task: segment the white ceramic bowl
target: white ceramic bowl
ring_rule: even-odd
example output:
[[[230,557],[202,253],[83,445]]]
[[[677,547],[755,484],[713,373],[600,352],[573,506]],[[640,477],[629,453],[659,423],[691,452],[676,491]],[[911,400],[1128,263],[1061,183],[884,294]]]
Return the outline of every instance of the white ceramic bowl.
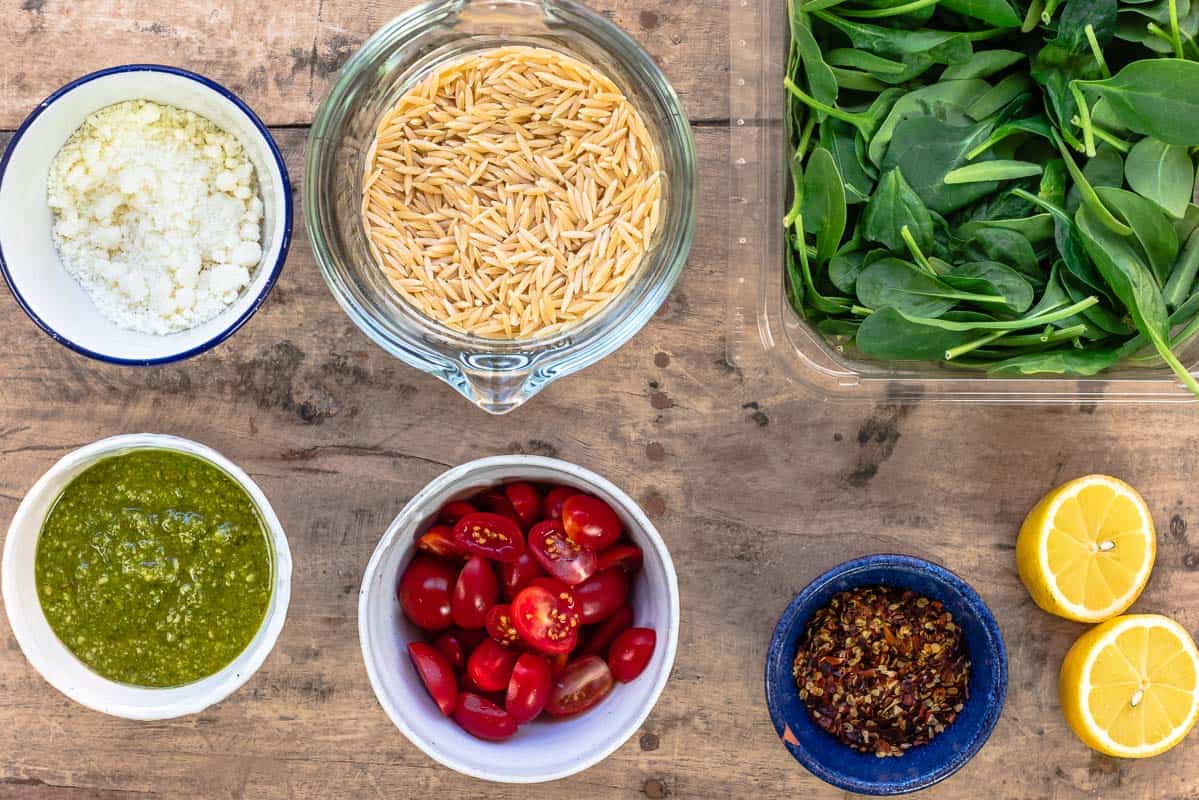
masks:
[[[0,270],[20,305],[37,325],[59,342],[84,355],[111,363],[145,365],[176,361],[199,354],[228,338],[252,316],[266,297],[282,269],[289,248],[293,215],[290,183],[281,154],[266,127],[243,102],[227,89],[201,76],[175,68],[152,65],[130,65],[95,72],[70,83],[42,102],[15,133],[0,163]],[[63,268],[52,237],[52,216],[47,199],[47,181],[52,161],[65,142],[90,114],[111,104],[133,99],[146,99],[196,112],[239,139],[255,168],[264,206],[263,257],[249,285],[231,306],[211,320],[189,330],[161,336],[122,329],[98,312],[86,292]]]
[[[604,478],[568,462],[540,457],[511,455],[480,459],[452,469],[431,482],[405,506],[383,536],[368,565],[359,598],[359,633],[366,667],[377,698],[392,721],[409,740],[436,761],[459,772],[486,780],[510,783],[531,783],[558,779],[584,770],[607,757],[639,729],[652,709],[671,672],[677,648],[679,613],[677,578],[669,553],[651,522],[629,496]],[[594,708],[570,720],[538,721],[522,726],[516,736],[503,743],[489,743],[472,737],[439,712],[412,665],[406,649],[407,642],[421,638],[419,631],[403,615],[396,596],[397,581],[414,553],[415,536],[426,529],[441,506],[450,500],[462,499],[484,488],[518,479],[565,484],[584,490],[608,502],[618,513],[630,539],[644,551],[644,567],[633,584],[634,625],[655,628],[658,643],[647,669],[633,682],[617,685],[609,696]]]
[[[111,715],[136,720],[159,720],[197,713],[232,694],[258,670],[273,647],[283,627],[289,602],[292,561],[285,534],[267,498],[243,470],[210,448],[187,439],[157,434],[129,434],[101,440],[67,454],[36,482],[22,501],[8,530],[0,573],[0,587],[11,628],[22,650],[35,669],[54,687],[83,706]],[[137,687],[104,679],[77,659],[54,634],[43,613],[36,592],[35,561],[37,545],[43,520],[64,488],[78,474],[101,459],[136,449],[167,449],[199,457],[222,469],[242,486],[254,502],[269,533],[274,559],[274,587],[264,621],[248,647],[228,666],[207,678],[179,687],[161,689]]]

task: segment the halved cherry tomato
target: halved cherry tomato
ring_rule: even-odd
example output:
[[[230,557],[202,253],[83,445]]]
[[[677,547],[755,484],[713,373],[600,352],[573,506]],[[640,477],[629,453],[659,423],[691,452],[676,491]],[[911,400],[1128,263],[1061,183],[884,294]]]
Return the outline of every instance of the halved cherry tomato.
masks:
[[[517,656],[514,652],[502,647],[491,638],[482,641],[471,654],[467,662],[467,673],[476,686],[488,692],[505,690],[508,685]]]
[[[504,493],[493,490],[481,494],[474,498],[476,504],[484,511],[506,517],[522,526],[522,520],[512,503]]]
[[[608,665],[599,656],[588,656],[573,662],[553,679],[549,700],[545,709],[549,714],[559,717],[574,715],[590,709],[606,697],[612,690],[614,682]]]
[[[502,562],[511,562],[516,560],[525,549],[525,542],[518,524],[507,517],[488,512],[477,512],[460,519],[453,528],[454,538],[472,554]]]
[[[500,706],[478,695],[468,692],[464,692],[459,695],[453,715],[454,720],[466,731],[475,737],[488,741],[504,741],[516,733],[518,726],[516,721]]]
[[[563,592],[570,592],[571,589],[569,585],[557,578],[546,576],[539,576],[531,581],[529,585],[538,586],[545,588],[557,595]]]
[[[548,701],[552,679],[551,668],[544,657],[531,653],[524,653],[517,659],[508,685],[505,708],[518,724],[523,724],[532,720],[540,714]]]
[[[577,644],[580,620],[573,595],[568,591],[554,592],[542,586],[530,585],[517,595],[512,604],[512,621],[523,640],[537,650],[551,654],[571,652]]]
[[[459,670],[465,663],[465,650],[461,640],[454,630],[450,630],[442,633],[433,641],[433,645],[441,654],[453,670]]]
[[[561,522],[554,520],[545,520],[534,526],[529,533],[529,549],[540,564],[550,575],[572,585],[583,582],[595,572],[598,564],[598,558],[595,551],[577,544],[569,539]]]
[[[399,602],[406,617],[419,627],[427,631],[438,631],[449,627],[452,621],[451,610],[451,591],[457,576],[455,567],[448,562],[419,553],[413,558],[401,578],[397,591]]]
[[[540,519],[541,507],[541,497],[539,492],[532,484],[525,482],[508,483],[504,488],[504,492],[511,505],[514,509],[524,527],[527,528]]]
[[[530,552],[526,550],[514,561],[500,564],[500,574],[503,597],[509,601],[535,578],[545,574],[539,563]]]
[[[631,575],[636,573],[641,569],[643,562],[643,553],[639,547],[629,544],[624,544],[611,547],[599,554],[597,572],[614,568],[618,568]]]
[[[608,653],[607,662],[614,678],[621,682],[630,682],[642,673],[651,659],[656,643],[656,631],[648,628],[629,628],[617,637],[612,643]]]
[[[473,556],[465,564],[458,576],[452,596],[452,617],[455,624],[462,629],[475,629],[484,627],[488,610],[495,605],[499,597],[499,584],[491,563],[482,557]]]
[[[631,626],[633,622],[633,612],[631,607],[625,604],[607,620],[588,633],[584,634],[585,640],[579,651],[580,655],[595,655],[604,656],[607,652],[609,646],[617,637]]]
[[[511,606],[506,604],[492,606],[487,614],[485,627],[491,638],[501,645],[510,648],[520,643],[520,635],[513,624],[511,613]]]
[[[477,513],[478,509],[470,503],[463,501],[451,501],[441,508],[439,513],[439,517],[442,522],[450,526],[455,525],[462,517]]]
[[[450,716],[454,710],[458,694],[457,682],[451,667],[443,655],[434,647],[424,642],[413,642],[408,645],[410,657],[428,692],[445,716]]]
[[[556,486],[548,492],[543,500],[542,509],[542,515],[544,519],[553,520],[561,520],[563,503],[569,497],[581,494],[578,490],[568,486]]]
[[[506,691],[487,691],[476,685],[468,673],[464,671],[460,676],[459,681],[459,689],[460,693],[470,692],[490,701],[502,707],[506,698]]]
[[[615,544],[621,538],[622,526],[618,517],[608,504],[597,498],[585,495],[575,495],[564,500],[562,511],[562,523],[569,538],[581,546],[588,547],[598,552]]]
[[[435,525],[430,528],[417,540],[416,547],[420,550],[442,558],[459,559],[466,558],[468,554],[463,546],[454,539],[451,528],[446,525]]]
[[[625,602],[629,592],[628,578],[619,569],[598,573],[573,589],[582,622],[586,625],[602,622],[614,615]]]
[[[550,666],[551,674],[555,676],[562,672],[566,668],[570,662],[570,653],[557,653],[559,654],[545,655]]]
[[[461,643],[465,654],[468,654],[476,648],[488,635],[485,629],[481,628],[477,629],[454,629],[453,632],[457,637]]]

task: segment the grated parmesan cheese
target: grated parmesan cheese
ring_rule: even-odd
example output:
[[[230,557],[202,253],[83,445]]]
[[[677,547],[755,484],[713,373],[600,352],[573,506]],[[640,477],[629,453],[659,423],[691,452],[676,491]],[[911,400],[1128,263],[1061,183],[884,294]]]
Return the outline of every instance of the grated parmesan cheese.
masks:
[[[261,227],[264,206],[258,194],[255,171],[238,140],[205,118],[189,111],[141,99],[115,104],[93,113],[65,144],[52,163],[48,183],[50,207],[54,216],[54,239],[67,271],[79,282],[102,313],[121,328],[162,335],[192,328],[216,316],[237,299],[262,260]]]

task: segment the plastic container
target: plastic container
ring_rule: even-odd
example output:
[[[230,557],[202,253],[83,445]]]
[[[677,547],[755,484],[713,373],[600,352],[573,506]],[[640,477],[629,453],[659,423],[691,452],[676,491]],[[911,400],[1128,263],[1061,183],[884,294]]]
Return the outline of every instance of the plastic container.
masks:
[[[551,381],[581,369],[608,355],[633,336],[658,309],[677,279],[689,252],[695,219],[695,151],[690,126],[675,93],[653,61],[628,35],[594,12],[569,0],[440,0],[418,6],[384,26],[346,64],[318,112],[309,136],[304,187],[305,212],[316,260],[334,296],[354,323],[385,350],[415,367],[439,377],[479,407],[491,413],[504,413],[522,404]],[[498,341],[458,333],[421,315],[392,289],[369,251],[360,216],[362,178],[366,154],[382,116],[404,92],[436,66],[474,50],[521,44],[555,49],[580,59],[612,78],[639,109],[660,152],[666,174],[661,223],[642,265],[621,294],[596,315],[560,333],[514,341]]]
[[[458,466],[433,480],[405,506],[382,537],[366,569],[359,598],[359,636],[369,678],[379,702],[393,723],[411,742],[436,761],[459,772],[486,780],[509,783],[531,783],[559,779],[581,771],[605,759],[640,728],[655,704],[672,670],[678,642],[680,610],[676,572],[666,546],[646,515],[627,494],[602,477],[571,463],[542,457],[513,455],[484,458]],[[569,719],[528,722],[507,742],[491,743],[476,739],[441,714],[416,672],[406,651],[407,642],[420,638],[420,633],[403,615],[395,593],[399,578],[415,552],[415,537],[429,527],[444,502],[463,499],[489,487],[518,479],[572,485],[606,501],[618,514],[630,540],[644,551],[644,564],[632,586],[634,626],[655,628],[658,641],[646,671],[630,683],[617,683],[609,696],[590,710]]]
[[[14,296],[33,322],[58,342],[78,353],[107,363],[142,366],[175,362],[203,353],[233,335],[262,305],[282,270],[289,248],[293,215],[291,187],[283,158],[270,132],[244,102],[226,88],[205,77],[172,67],[134,64],[94,72],[67,84],[37,106],[10,141],[0,165],[0,271]],[[190,329],[164,336],[123,329],[102,314],[82,287],[63,267],[52,237],[53,220],[47,200],[47,180],[51,164],[65,142],[91,114],[112,104],[135,99],[151,100],[196,112],[239,140],[257,174],[260,195],[264,205],[262,259],[236,301],[213,318]]]
[[[154,434],[129,434],[101,440],[65,455],[34,484],[19,506],[5,538],[0,585],[9,622],[21,650],[46,681],[72,700],[101,713],[133,720],[160,720],[198,713],[232,694],[257,671],[270,653],[284,625],[290,598],[292,560],[284,530],[263,492],[244,471],[209,447],[183,438]],[[251,643],[228,666],[205,678],[179,687],[155,688],[133,686],[104,678],[81,662],[57,637],[46,619],[38,600],[35,571],[37,545],[44,519],[67,484],[81,472],[101,459],[140,449],[172,450],[201,458],[225,472],[243,488],[255,504],[267,532],[273,558],[273,591],[264,619]]]
[[[783,85],[788,43],[785,0],[730,0],[730,105],[731,123],[729,295],[729,358],[738,365],[763,364],[802,388],[827,399],[900,402],[920,400],[1013,403],[1131,402],[1196,402],[1165,365],[1149,367],[1123,366],[1093,378],[995,378],[929,363],[885,363],[842,352],[796,315],[785,297],[782,226],[788,181],[786,143],[782,120],[785,100]],[[1190,346],[1179,355],[1192,372],[1199,375],[1199,348]]]

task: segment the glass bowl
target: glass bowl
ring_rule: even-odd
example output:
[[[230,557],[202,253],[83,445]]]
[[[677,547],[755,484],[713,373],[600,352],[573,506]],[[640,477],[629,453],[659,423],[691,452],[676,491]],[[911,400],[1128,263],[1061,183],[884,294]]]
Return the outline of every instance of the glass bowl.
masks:
[[[690,248],[695,220],[695,151],[690,127],[676,94],[651,58],[628,35],[599,15],[569,0],[439,0],[416,7],[383,27],[347,62],[316,116],[307,145],[304,199],[307,226],[317,262],[334,296],[355,324],[381,347],[412,366],[439,377],[480,408],[499,415],[516,408],[556,378],[577,371],[608,355],[634,335],[657,310],[678,278]],[[609,76],[639,109],[661,155],[665,175],[660,226],[639,268],[621,293],[599,312],[567,330],[515,341],[487,339],[454,331],[420,314],[392,288],[370,253],[360,215],[365,158],[382,115],[415,83],[438,65],[473,51],[520,44],[554,49],[584,61]]]

